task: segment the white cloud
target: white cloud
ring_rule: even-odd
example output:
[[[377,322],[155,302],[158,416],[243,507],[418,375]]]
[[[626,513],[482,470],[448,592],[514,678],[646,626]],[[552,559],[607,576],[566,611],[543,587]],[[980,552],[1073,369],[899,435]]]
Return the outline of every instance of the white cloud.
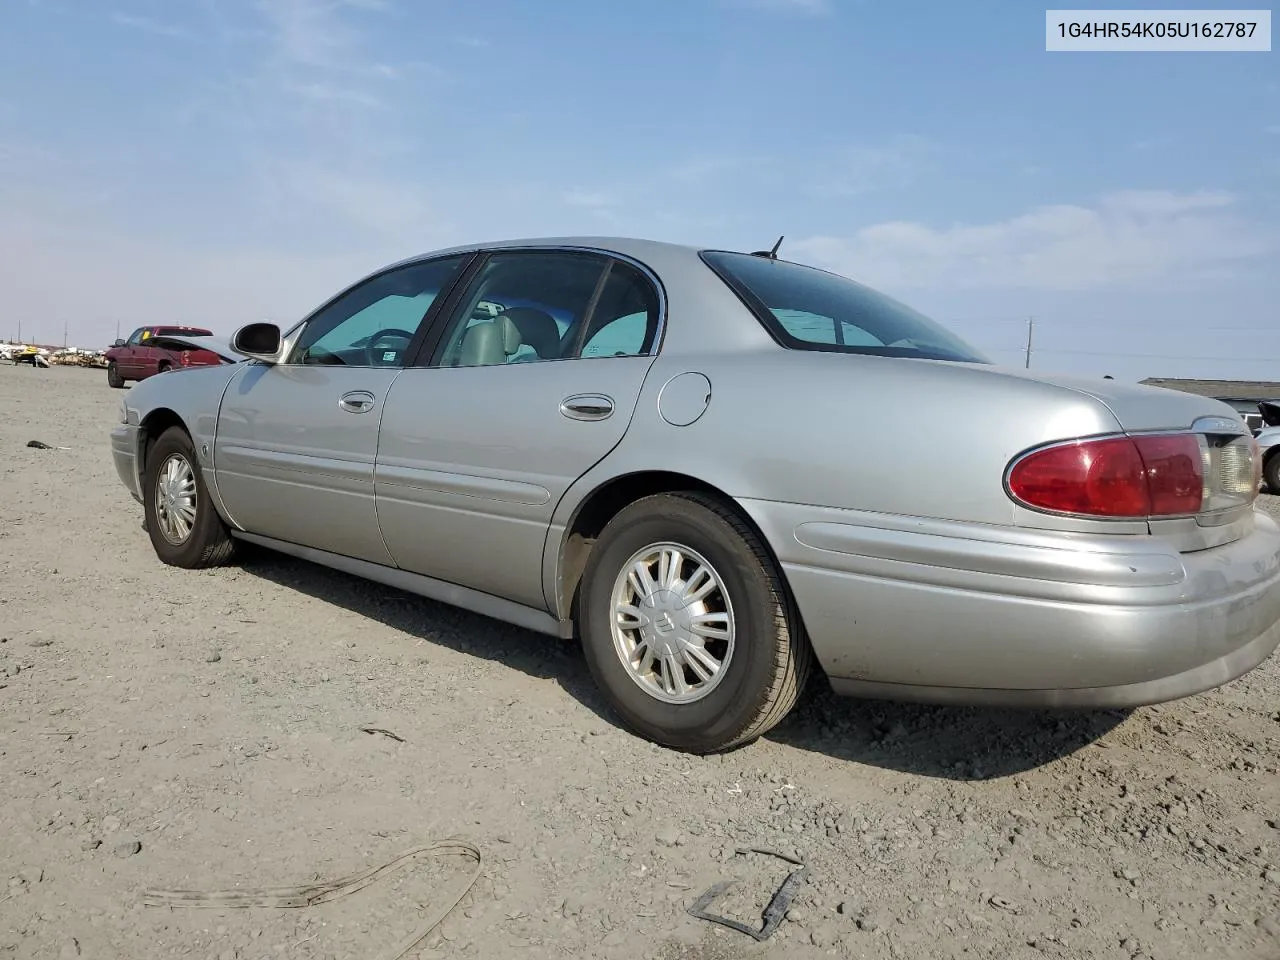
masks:
[[[177,39],[191,40],[196,37],[190,30],[173,24],[162,22],[150,17],[126,13],[121,11],[114,11],[110,18],[119,25],[146,32]]]
[[[808,189],[821,196],[845,197],[907,186],[919,177],[929,160],[940,153],[940,148],[927,138],[917,135],[903,134],[880,143],[855,145],[833,150],[830,159],[824,158],[823,167],[831,167],[831,173],[819,175]]]
[[[572,189],[562,193],[562,198],[565,203],[571,206],[590,209],[603,209],[613,207],[616,202],[615,198],[608,193],[583,189]]]
[[[729,0],[735,5],[782,12],[788,12],[812,15],[821,15],[833,12],[832,0]]]
[[[337,4],[312,0],[259,0],[259,9],[274,29],[277,53],[286,61],[307,66],[331,69],[343,65],[344,54],[353,46],[353,34],[338,14],[345,4],[340,0]]]
[[[1242,262],[1267,252],[1273,238],[1268,230],[1237,212],[1232,196],[1219,192],[1178,193],[1148,189],[1107,194],[1091,207],[1063,204],[1038,207],[1004,221],[936,227],[916,222],[888,222],[867,227],[848,237],[814,236],[791,243],[792,252],[872,284],[900,290],[983,288],[1082,290],[1222,277]]]

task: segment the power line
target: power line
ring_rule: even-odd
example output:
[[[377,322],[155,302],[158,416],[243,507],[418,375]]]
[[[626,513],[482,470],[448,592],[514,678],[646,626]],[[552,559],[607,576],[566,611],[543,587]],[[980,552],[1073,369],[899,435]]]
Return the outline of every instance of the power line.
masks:
[[[1082,321],[1070,320],[1061,322],[1072,329],[1080,328],[1103,327],[1110,329],[1129,330],[1141,330],[1145,329],[1167,331],[1169,325],[1162,323],[1133,323],[1102,320]],[[987,326],[1001,324],[1026,324],[1026,318],[998,318],[980,319],[953,319],[942,321],[946,324],[977,326]],[[1213,327],[1211,332],[1244,332],[1280,334],[1280,325],[1267,327]],[[1043,324],[1045,320],[1038,321]]]
[[[1280,358],[1254,357],[1213,357],[1181,355],[1170,355],[1107,351],[1091,351],[1037,346],[1037,352],[1102,357],[1115,357],[1162,360],[1190,360],[1207,363],[1218,362],[1243,363],[1267,363],[1280,364]],[[1011,352],[1015,351],[1024,352],[1024,346],[1011,347],[991,348],[992,352]]]

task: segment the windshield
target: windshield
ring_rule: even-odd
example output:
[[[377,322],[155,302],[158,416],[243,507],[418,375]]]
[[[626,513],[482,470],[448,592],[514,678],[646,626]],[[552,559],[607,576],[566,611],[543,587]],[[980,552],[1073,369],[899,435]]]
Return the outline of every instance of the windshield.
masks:
[[[701,258],[744,300],[779,343],[787,348],[963,362],[990,363],[980,353],[933,321],[904,304],[852,280],[808,266],[746,254],[704,250]]]

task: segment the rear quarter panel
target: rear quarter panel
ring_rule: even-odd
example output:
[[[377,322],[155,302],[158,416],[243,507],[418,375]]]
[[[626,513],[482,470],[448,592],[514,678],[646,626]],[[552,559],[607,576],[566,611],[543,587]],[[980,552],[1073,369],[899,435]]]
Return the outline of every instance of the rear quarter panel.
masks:
[[[994,369],[940,362],[764,349],[729,355],[660,357],[648,375],[633,422],[619,447],[583,480],[589,485],[606,476],[653,469],[685,473],[711,483],[735,498],[779,501],[977,523],[1014,524],[1020,512],[1004,491],[1003,478],[1008,461],[1026,448],[1063,438],[1115,432],[1120,426],[1100,401],[1066,388],[1000,376]],[[707,412],[689,426],[674,426],[662,417],[662,389],[672,378],[687,371],[703,373],[711,383]]]
[[[633,473],[664,471],[687,475],[717,488],[755,515],[755,502],[782,502],[851,511],[850,522],[898,527],[936,521],[1098,533],[1097,523],[1045,515],[1018,507],[1004,491],[1004,472],[1010,460],[1027,448],[1063,438],[1115,432],[1120,426],[1102,402],[1070,389],[1000,375],[995,368],[938,362],[782,350],[771,343],[720,355],[678,350],[658,357],[648,375],[630,426],[620,445],[569,489],[556,511],[548,540],[544,585],[548,598],[557,597],[565,537],[582,502],[609,481]],[[702,416],[682,427],[664,418],[664,388],[679,374],[701,372],[710,383],[710,399]],[[791,530],[772,528],[764,531],[780,561],[802,550]],[[1147,534],[1145,522],[1108,523],[1110,535]]]

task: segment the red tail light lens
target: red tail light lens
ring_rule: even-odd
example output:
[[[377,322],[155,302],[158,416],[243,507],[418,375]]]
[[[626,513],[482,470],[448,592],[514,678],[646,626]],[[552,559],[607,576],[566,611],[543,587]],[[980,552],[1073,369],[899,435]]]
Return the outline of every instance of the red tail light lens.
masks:
[[[1197,434],[1105,438],[1058,445],[1039,450],[1017,461],[1008,477],[1009,492],[1019,501],[1034,508],[1054,512],[1106,518],[1133,518],[1194,514],[1202,508],[1205,489],[1205,456]]]
[[[1205,496],[1207,447],[1202,450],[1199,437],[1191,434],[1137,437],[1133,440],[1145,464],[1151,502],[1150,515],[1161,516],[1194,514],[1202,508]]]

